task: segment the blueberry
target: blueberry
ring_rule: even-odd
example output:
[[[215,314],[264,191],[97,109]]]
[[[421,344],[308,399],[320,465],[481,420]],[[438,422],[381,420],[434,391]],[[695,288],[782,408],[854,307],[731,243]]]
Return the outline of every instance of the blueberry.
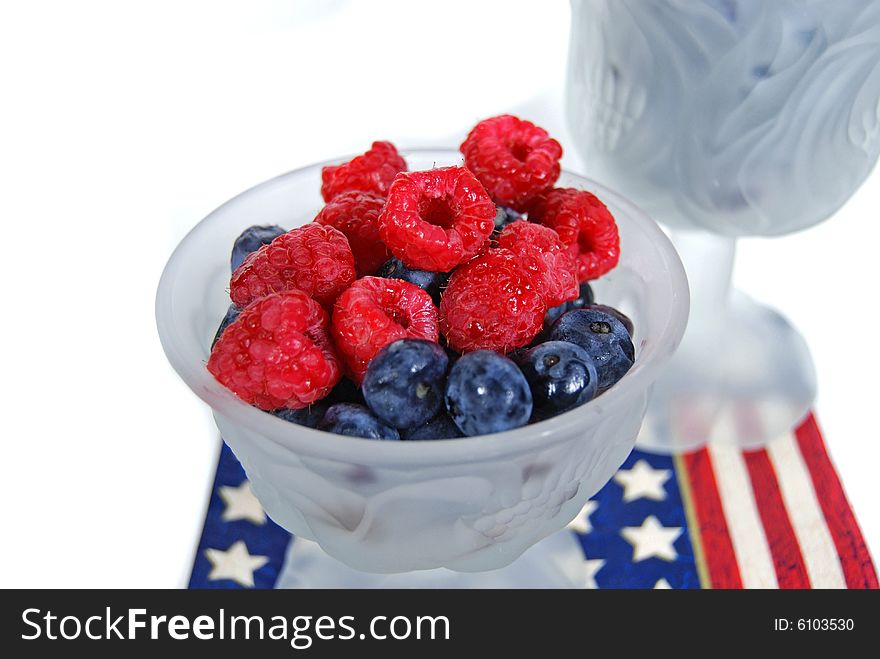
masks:
[[[544,321],[544,326],[545,330],[549,330],[553,324],[561,315],[570,310],[582,308],[592,305],[595,299],[593,291],[589,283],[584,281],[579,288],[579,295],[577,299],[569,301],[555,307],[550,308],[546,313]]]
[[[553,307],[548,308],[544,318],[543,325],[545,330],[551,328],[558,318],[569,310],[567,301],[563,304]]]
[[[211,344],[211,348],[212,350],[217,341],[229,325],[237,319],[242,309],[236,306],[237,305],[231,304],[228,309],[216,332]]]
[[[270,413],[289,422],[311,428],[316,428],[324,416],[328,408],[327,404],[322,401],[299,410],[285,409],[279,409]]]
[[[264,226],[254,225],[244,230],[236,239],[233,246],[231,257],[231,270],[234,271],[241,265],[247,255],[259,249],[262,245],[270,243],[275,238],[287,232],[286,230],[278,226]]]
[[[568,311],[556,321],[550,333],[550,340],[568,341],[582,347],[592,358],[598,377],[598,388],[601,393],[620,380],[634,363],[634,347],[629,333],[624,325],[616,316],[590,308]]]
[[[543,420],[572,409],[592,399],[597,394],[598,376],[591,357],[583,348],[572,343],[561,341],[550,341],[524,351],[517,352],[513,359],[518,364],[530,386],[534,403],[533,416],[535,420]]]
[[[445,350],[436,343],[417,339],[402,339],[385,346],[370,362],[363,381],[362,390],[367,405],[375,415],[384,421],[400,429],[416,427],[423,424],[436,415],[442,406],[446,372],[449,361]]]
[[[624,326],[631,337],[632,337],[634,330],[634,326],[632,320],[627,316],[625,314],[614,308],[606,305],[596,304],[591,303],[589,307],[594,310],[603,312],[611,315],[617,318]]]
[[[427,291],[438,306],[439,304],[442,290],[446,285],[449,277],[449,273],[427,271],[411,269],[396,258],[392,258],[381,266],[376,276],[387,278],[399,279],[414,284]]]
[[[494,228],[492,238],[497,239],[503,229],[510,224],[518,220],[522,219],[522,214],[510,208],[502,206],[496,206],[496,215],[494,221]]]
[[[582,282],[579,287],[579,294],[578,298],[567,303],[569,306],[569,310],[586,307],[592,305],[595,300],[595,296],[589,282]]]
[[[370,439],[389,440],[399,440],[400,436],[396,429],[387,425],[377,418],[365,406],[349,403],[338,403],[329,407],[321,421],[318,425],[318,429],[337,434]]]
[[[519,427],[528,423],[532,410],[532,398],[528,383],[516,364],[508,358],[488,350],[480,350],[461,356],[453,366],[448,377],[445,399],[447,410],[455,423],[465,435],[469,436],[499,432]]]
[[[364,397],[360,388],[354,382],[344,376],[339,382],[324,399],[324,402],[331,405],[338,403],[352,403],[360,405],[365,405]]]
[[[459,438],[464,436],[458,427],[445,410],[438,415],[424,424],[411,429],[404,432],[404,440],[426,440]]]

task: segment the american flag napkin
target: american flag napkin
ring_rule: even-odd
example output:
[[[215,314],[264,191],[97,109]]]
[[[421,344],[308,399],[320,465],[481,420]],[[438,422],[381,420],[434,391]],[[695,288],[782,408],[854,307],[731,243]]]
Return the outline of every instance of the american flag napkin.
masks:
[[[757,450],[744,450],[712,443],[697,451],[674,457],[634,450],[612,480],[591,499],[569,527],[583,550],[584,585],[593,588],[878,588],[878,578],[861,533],[815,419],[811,414],[800,427]],[[243,469],[224,442],[190,581],[189,588],[273,588],[297,540],[267,517],[251,490]]]

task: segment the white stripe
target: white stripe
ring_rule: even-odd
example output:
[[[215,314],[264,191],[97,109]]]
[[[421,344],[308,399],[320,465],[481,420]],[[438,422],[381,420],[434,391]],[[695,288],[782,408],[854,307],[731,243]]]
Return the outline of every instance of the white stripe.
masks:
[[[708,445],[721,501],[744,588],[778,588],[776,573],[771,553],[755,501],[748,470],[739,447],[709,440]]]
[[[788,433],[766,445],[767,451],[776,472],[783,499],[804,559],[805,565],[813,588],[847,588],[839,557],[816,495],[810,475],[793,434]]]

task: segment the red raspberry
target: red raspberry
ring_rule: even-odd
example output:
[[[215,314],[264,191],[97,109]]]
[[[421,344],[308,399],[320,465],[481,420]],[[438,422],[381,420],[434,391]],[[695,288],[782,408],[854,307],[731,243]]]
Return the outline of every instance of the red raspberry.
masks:
[[[272,242],[249,254],[232,276],[230,286],[230,294],[233,302],[240,307],[271,293],[292,289],[300,289],[325,306],[332,304],[336,297],[355,280],[354,259],[347,239],[343,233],[332,227],[311,223],[292,230],[275,238]]]
[[[323,167],[321,193],[326,203],[345,191],[357,191],[372,192],[384,197],[390,185],[398,173],[407,170],[406,162],[392,143],[385,141],[376,141],[368,151],[343,164]]]
[[[528,344],[541,330],[547,306],[532,282],[530,273],[523,264],[521,257],[506,249],[493,249],[458,269],[452,275],[441,299],[440,312],[440,327],[450,347],[459,352],[489,349],[504,353]]]
[[[521,257],[525,266],[532,275],[536,289],[542,294],[548,307],[557,306],[580,296],[577,274],[577,262],[563,243],[556,232],[547,227],[522,220],[519,220],[505,227],[498,238],[498,246],[510,250]]]
[[[370,361],[385,345],[402,338],[417,338],[437,342],[439,335],[436,309],[428,293],[416,285],[397,279],[388,279],[377,277],[363,277],[339,296],[334,307],[332,321],[332,334],[338,350],[355,382],[360,383]]]
[[[603,203],[589,192],[568,188],[558,188],[540,196],[529,211],[530,220],[541,223],[554,229],[578,261],[578,278],[580,282],[595,279],[606,273],[616,266],[620,252],[618,228],[612,215]]]
[[[315,223],[332,226],[344,233],[348,239],[354,258],[357,276],[361,277],[374,274],[382,264],[391,258],[391,254],[379,237],[377,220],[385,202],[384,198],[375,194],[366,192],[350,191],[335,196],[316,216]]]
[[[551,188],[560,174],[561,145],[543,129],[531,123],[510,115],[502,115],[481,121],[471,131],[460,147],[465,159],[465,166],[471,170],[487,189],[496,203],[521,211],[525,211],[529,203],[536,195]]]
[[[379,232],[383,240],[397,258],[410,268],[436,272],[446,272],[476,255],[484,246],[493,230],[496,209],[485,189],[470,171],[462,167],[448,167],[398,175],[391,186],[385,207],[379,218]]]
[[[216,379],[243,400],[264,410],[273,410],[281,408],[301,409],[325,397],[341,378],[341,366],[328,335],[328,316],[322,307],[301,290],[291,290],[264,297],[245,308],[234,322],[227,327],[212,349],[207,368]]]

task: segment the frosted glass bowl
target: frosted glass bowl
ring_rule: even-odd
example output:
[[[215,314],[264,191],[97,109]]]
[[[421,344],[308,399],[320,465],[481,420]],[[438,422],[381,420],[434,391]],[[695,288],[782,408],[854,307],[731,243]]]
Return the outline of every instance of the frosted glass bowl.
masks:
[[[634,319],[637,357],[634,367],[618,384],[598,399],[553,419],[505,433],[471,438],[416,442],[382,442],[339,436],[293,425],[243,403],[215,381],[205,368],[211,339],[228,306],[229,254],[234,238],[250,224],[277,224],[289,228],[311,221],[321,206],[320,163],[271,179],[230,200],[201,221],[179,244],[163,272],[156,299],[157,326],[167,358],[189,387],[212,408],[220,432],[243,465],[253,489],[270,517],[295,535],[316,541],[324,551],[351,567],[368,572],[392,573],[443,567],[466,572],[491,570],[507,565],[540,540],[564,527],[612,476],[632,449],[646,409],[649,388],[681,339],[688,314],[688,290],[683,268],[670,242],[655,223],[622,197],[584,178],[563,171],[558,185],[588,189],[603,199],[618,220],[621,238],[621,264],[595,286],[599,301],[620,307]],[[461,163],[460,153],[451,150],[421,149],[404,152],[411,171]]]

